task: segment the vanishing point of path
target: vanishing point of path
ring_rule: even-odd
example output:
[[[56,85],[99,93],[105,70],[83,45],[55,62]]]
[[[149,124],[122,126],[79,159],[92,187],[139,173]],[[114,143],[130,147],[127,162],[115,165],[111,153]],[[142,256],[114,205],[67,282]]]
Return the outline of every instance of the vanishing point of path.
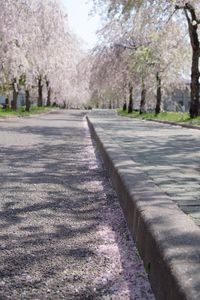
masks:
[[[73,112],[60,111],[35,117],[6,120],[0,120],[0,246],[0,299],[122,299],[149,300],[154,298],[145,272],[134,245],[130,237],[116,196],[111,186],[91,140],[83,112]]]

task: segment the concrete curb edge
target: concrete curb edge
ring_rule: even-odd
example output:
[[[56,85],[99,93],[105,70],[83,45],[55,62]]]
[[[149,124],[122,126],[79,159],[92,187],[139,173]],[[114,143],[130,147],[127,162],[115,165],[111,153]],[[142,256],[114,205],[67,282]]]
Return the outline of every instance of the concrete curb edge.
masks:
[[[130,231],[135,241],[146,268],[149,274],[149,278],[154,292],[157,299],[162,300],[195,300],[200,299],[200,230],[189,217],[185,215],[167,195],[161,192],[158,188],[141,170],[137,165],[124,154],[121,148],[117,145],[105,134],[104,130],[95,125],[91,116],[87,117],[88,124],[92,135],[96,141],[114,188],[116,191]]]

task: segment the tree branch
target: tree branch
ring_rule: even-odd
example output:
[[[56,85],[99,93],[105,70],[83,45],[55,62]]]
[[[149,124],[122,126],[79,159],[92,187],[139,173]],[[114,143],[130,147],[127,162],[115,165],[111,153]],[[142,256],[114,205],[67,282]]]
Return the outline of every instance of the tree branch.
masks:
[[[144,46],[145,47],[150,45],[152,43],[150,42],[146,43],[144,43],[136,45],[136,44],[131,45],[131,44],[128,45],[119,43],[115,43],[114,46],[120,47],[124,49],[124,50],[128,49],[129,50],[137,50],[139,48]]]
[[[200,19],[198,19],[196,15],[195,8],[191,4],[187,2],[186,4],[182,6],[178,5],[175,5],[175,10],[182,9],[185,11],[186,17],[188,21],[188,22],[192,23],[194,20],[196,23],[196,24],[192,26],[195,26],[199,24],[200,24]],[[191,18],[191,20],[188,14],[188,10],[190,12]]]

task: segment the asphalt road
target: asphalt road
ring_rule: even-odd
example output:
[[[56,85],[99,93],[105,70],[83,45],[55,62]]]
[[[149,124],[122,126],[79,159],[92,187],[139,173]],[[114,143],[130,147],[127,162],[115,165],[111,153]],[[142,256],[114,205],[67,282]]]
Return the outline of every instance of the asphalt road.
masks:
[[[144,268],[129,234],[116,196],[110,184],[91,139],[84,117],[85,113],[80,111],[76,112],[59,111],[50,114],[24,118],[15,118],[8,120],[0,120],[0,246],[0,299],[133,299],[137,300],[154,299]]]

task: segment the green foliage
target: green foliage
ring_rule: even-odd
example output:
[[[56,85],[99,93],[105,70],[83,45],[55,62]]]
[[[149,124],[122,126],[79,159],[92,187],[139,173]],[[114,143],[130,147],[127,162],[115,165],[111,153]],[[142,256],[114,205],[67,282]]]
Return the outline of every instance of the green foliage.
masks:
[[[143,119],[157,120],[180,123],[187,123],[193,125],[200,125],[200,117],[199,117],[192,119],[190,118],[189,113],[171,112],[161,112],[160,114],[156,115],[153,113],[148,112],[141,115],[137,112],[135,111],[132,113],[131,114],[126,111],[120,110],[118,110],[118,114],[122,116],[134,118]]]
[[[148,67],[152,66],[154,64],[155,60],[154,55],[152,51],[149,47],[145,46],[141,46],[130,56],[129,61],[129,68],[131,72],[137,72],[138,74],[142,73],[144,75],[146,74]]]
[[[125,4],[122,4],[123,6],[122,14],[128,13],[128,14],[137,6],[137,2],[141,2],[140,1],[130,0],[128,0],[126,4],[126,1]]]
[[[21,107],[16,111],[15,111],[10,108],[6,109],[0,108],[0,117],[2,118],[18,116],[23,117],[23,116],[27,116],[35,114],[37,114],[50,111],[53,108],[51,107],[41,107],[33,106],[30,108],[30,112],[26,112],[25,109],[25,107]]]
[[[0,88],[0,94],[3,95],[7,94],[11,89],[12,91],[12,85],[7,83],[8,84],[1,85]]]
[[[22,74],[19,80],[19,84],[23,86],[25,86],[26,79],[26,75],[24,74],[23,76]]]

